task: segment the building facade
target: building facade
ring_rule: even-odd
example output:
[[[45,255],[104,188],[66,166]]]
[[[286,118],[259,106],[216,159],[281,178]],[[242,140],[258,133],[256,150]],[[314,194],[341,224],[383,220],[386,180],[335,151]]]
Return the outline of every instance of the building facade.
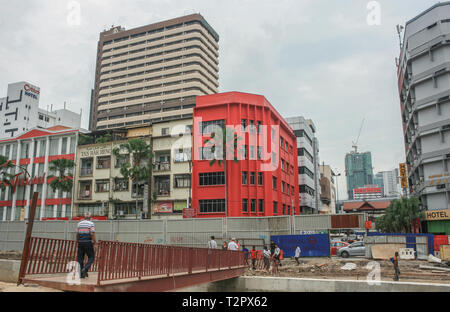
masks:
[[[345,161],[345,166],[348,198],[349,200],[353,199],[353,189],[363,187],[366,185],[370,185],[374,184],[373,172],[372,163],[371,153],[369,152],[360,153],[351,151],[353,152],[346,154]]]
[[[57,175],[49,170],[51,161],[63,158],[76,161],[76,148],[80,130],[59,126],[46,129],[33,129],[15,138],[0,141],[0,154],[8,158],[16,167],[10,170],[11,174],[20,174],[13,183],[14,187],[7,187],[4,191],[0,190],[0,221],[17,221],[27,219],[33,193],[38,191],[39,195],[35,217],[38,220],[71,218],[73,205],[72,193],[66,193],[54,192],[49,185],[52,180],[49,175]]]
[[[367,185],[367,186],[360,188],[355,188],[353,191],[353,199],[356,200],[367,200],[371,199],[382,198],[383,196],[383,192],[382,188],[377,185]]]
[[[46,109],[39,108],[40,88],[27,82],[12,83],[8,85],[7,97],[0,99],[0,114],[1,118],[0,129],[0,139],[12,138],[17,137],[26,132],[34,128],[40,128],[44,129],[59,125],[61,125],[78,130],[81,126],[81,115],[70,111],[66,109],[54,110],[52,105]]]
[[[219,36],[200,14],[194,14],[129,30],[117,26],[101,33],[98,45],[95,84],[91,102],[91,130],[101,130],[146,124],[180,118],[191,118],[196,96],[217,93],[219,84]]]
[[[319,213],[328,214],[336,214],[336,208],[337,200],[336,195],[335,178],[336,174],[333,171],[329,165],[320,165],[320,170],[321,180],[320,184],[321,188],[321,194],[320,194],[322,206]]]
[[[148,193],[144,190],[149,184],[141,183],[135,183],[130,179],[126,179],[121,173],[121,168],[124,163],[132,163],[133,155],[128,154],[126,150],[120,148],[122,144],[126,144],[132,138],[142,138],[149,146],[151,139],[151,127],[145,127],[138,129],[126,129],[109,132],[97,132],[89,134],[88,138],[94,138],[94,142],[81,142],[77,148],[76,168],[74,178],[74,210],[73,217],[78,218],[88,212],[94,217],[98,219],[141,219],[148,208]],[[113,152],[117,148],[125,157],[121,159],[116,157]]]
[[[347,201],[343,201],[343,211],[346,213],[365,213],[368,215],[368,219],[372,221],[376,221],[376,217],[377,218],[384,215],[391,202],[394,199],[386,198],[377,198],[379,199],[356,200]],[[372,228],[375,228],[374,224]]]
[[[192,118],[157,123],[153,124],[153,151],[154,155],[153,178],[153,204],[152,209],[153,219],[164,218],[182,218],[184,209],[190,208],[192,199],[192,125],[193,123]]]
[[[395,169],[391,171],[385,171],[379,172],[375,175],[374,180],[374,184],[376,184],[382,189],[384,197],[402,197],[402,191],[399,178],[399,169]]]
[[[298,152],[298,167],[300,198],[300,207],[302,214],[316,214],[320,212],[322,208],[320,187],[321,187],[320,163],[319,154],[319,142],[315,135],[316,131],[316,128],[312,120],[308,120],[301,116],[297,117],[285,118],[293,130],[296,137]]]
[[[193,176],[192,180],[193,202],[192,206],[197,218],[219,217],[250,217],[300,214],[299,197],[297,146],[296,138],[290,126],[263,96],[237,92],[231,92],[214,95],[197,97],[197,104],[194,110],[193,133]],[[235,131],[236,137],[229,133],[224,153],[220,143],[223,137],[221,129],[231,129]],[[218,159],[228,159],[219,164]]]
[[[402,123],[403,126],[409,187],[412,195],[419,197],[425,210],[444,210],[449,209],[449,199],[450,185],[449,181],[450,151],[450,47],[448,39],[450,35],[450,2],[442,2],[433,6],[407,22],[404,29],[404,35],[400,57],[398,61],[398,84],[400,99]],[[432,233],[450,233],[450,219],[431,221],[427,223],[428,231]]]

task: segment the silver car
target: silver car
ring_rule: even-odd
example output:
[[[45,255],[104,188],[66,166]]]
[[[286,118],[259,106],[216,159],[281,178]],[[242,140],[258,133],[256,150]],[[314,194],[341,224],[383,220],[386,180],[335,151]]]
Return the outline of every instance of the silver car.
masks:
[[[365,256],[365,246],[364,242],[360,241],[359,242],[355,242],[346,247],[341,248],[337,250],[337,256],[344,257],[342,258],[347,258],[351,256]]]

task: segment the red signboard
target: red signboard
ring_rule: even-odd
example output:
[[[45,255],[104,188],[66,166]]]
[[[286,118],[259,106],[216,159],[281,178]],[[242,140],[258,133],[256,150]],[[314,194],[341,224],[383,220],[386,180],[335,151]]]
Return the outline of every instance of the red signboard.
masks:
[[[358,188],[354,189],[354,191],[355,194],[364,193],[381,193],[382,191],[382,189],[380,188]]]
[[[194,218],[196,216],[195,211],[195,209],[191,208],[186,208],[184,209],[183,210],[183,217],[186,218]]]
[[[158,213],[173,213],[173,202],[159,202],[156,208],[155,207],[155,212]]]

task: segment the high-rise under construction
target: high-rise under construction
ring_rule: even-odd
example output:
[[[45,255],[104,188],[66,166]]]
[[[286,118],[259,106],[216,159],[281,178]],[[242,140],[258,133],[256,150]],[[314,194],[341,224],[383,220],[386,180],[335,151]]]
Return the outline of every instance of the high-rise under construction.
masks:
[[[372,162],[371,153],[369,152],[360,153],[356,152],[351,152],[346,154],[345,161],[345,168],[347,185],[348,199],[351,200],[353,199],[353,190],[356,188],[363,187],[367,185],[371,185],[374,183]]]

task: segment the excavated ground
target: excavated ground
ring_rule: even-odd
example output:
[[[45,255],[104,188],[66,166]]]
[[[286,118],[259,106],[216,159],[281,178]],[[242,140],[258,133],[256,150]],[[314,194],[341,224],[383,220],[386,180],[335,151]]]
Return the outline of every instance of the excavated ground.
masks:
[[[287,277],[308,278],[333,279],[366,280],[368,275],[374,268],[365,268],[369,263],[375,261],[380,265],[381,280],[392,281],[394,274],[393,264],[389,261],[385,260],[370,260],[362,258],[351,258],[345,259],[336,257],[330,258],[302,258],[300,266],[293,259],[283,259],[278,274],[272,274],[272,266],[269,273],[259,267],[256,271],[250,268],[246,270],[246,276],[272,276]],[[439,270],[439,265],[427,261],[415,260],[400,260],[399,264],[400,272],[400,281],[423,282],[446,283],[450,283],[450,271]],[[341,268],[348,263],[356,264],[356,268],[352,270],[345,270]],[[419,269],[420,265],[432,266],[437,268],[432,270],[428,269]],[[441,266],[449,269],[449,266]]]

